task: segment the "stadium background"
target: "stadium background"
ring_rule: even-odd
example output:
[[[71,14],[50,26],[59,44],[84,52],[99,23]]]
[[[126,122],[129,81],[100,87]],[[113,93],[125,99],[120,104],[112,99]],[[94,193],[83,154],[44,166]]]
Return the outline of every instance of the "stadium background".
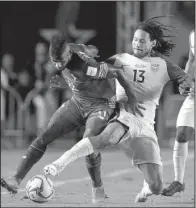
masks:
[[[38,42],[45,43],[47,48],[50,39],[55,32],[60,29],[74,42],[88,44],[92,44],[98,47],[100,51],[100,60],[103,60],[112,55],[118,52],[129,52],[134,28],[138,22],[149,18],[155,16],[174,14],[174,17],[162,18],[161,22],[167,25],[171,25],[178,28],[178,30],[173,29],[174,35],[178,35],[173,40],[176,45],[176,47],[172,53],[172,60],[184,68],[188,55],[188,37],[195,24],[195,1],[167,2],[147,2],[103,2],[99,1],[91,2],[35,2],[0,2],[1,28],[1,94],[2,98],[1,105],[1,138],[2,147],[8,148],[17,147],[23,147],[27,145],[41,128],[45,125],[52,114],[62,102],[69,98],[70,94],[69,88],[65,93],[64,91],[47,89],[48,83],[48,79],[55,73],[48,62],[45,68],[47,74],[47,78],[41,78],[45,86],[44,90],[36,89],[35,63],[36,59],[36,45]],[[177,85],[172,83],[168,83],[163,92],[156,118],[156,130],[159,137],[159,141],[160,145],[170,145],[175,133],[175,123],[177,114],[184,99],[184,97],[178,95]],[[67,140],[71,142],[71,138],[76,138],[80,137],[80,129],[66,136]],[[66,142],[64,138],[55,142],[53,145],[57,145],[62,142]],[[14,57],[14,62],[9,69],[9,62],[13,62],[13,59],[9,57]],[[45,115],[42,109],[47,109]],[[36,98],[41,98],[36,103]],[[15,74],[14,78],[9,74]],[[6,78],[8,84],[4,84]],[[14,73],[9,73],[10,69]],[[48,102],[52,105],[47,106]]]
[[[47,47],[50,39],[57,29],[63,30],[73,42],[97,45],[100,51],[100,61],[118,52],[129,52],[134,27],[138,22],[151,17],[159,15],[175,14],[174,18],[163,18],[161,22],[179,28],[172,31],[178,36],[172,40],[177,44],[170,58],[184,68],[188,55],[188,37],[190,32],[195,26],[195,1],[176,1],[114,2],[86,2],[40,1],[22,2],[0,2],[0,10],[1,34],[0,38],[1,80],[1,176],[7,176],[13,174],[18,163],[26,148],[39,130],[45,125],[52,114],[60,104],[71,96],[69,89],[64,92],[57,90],[48,89],[48,81],[55,72],[48,61]],[[151,196],[146,203],[134,205],[134,198],[143,186],[143,178],[136,168],[132,167],[129,159],[117,148],[110,148],[102,151],[102,176],[106,192],[110,198],[108,203],[103,206],[110,207],[195,207],[194,170],[195,166],[193,137],[189,144],[189,153],[187,161],[185,177],[186,187],[184,194],[171,197]],[[79,129],[51,144],[43,157],[32,169],[22,183],[17,196],[11,198],[5,189],[1,189],[1,207],[98,207],[91,203],[91,182],[85,167],[84,157],[71,164],[59,177],[53,179],[55,186],[55,194],[52,200],[47,203],[41,204],[34,203],[29,200],[23,200],[26,183],[32,177],[38,174],[43,174],[42,168],[61,155],[64,150],[69,148],[81,137],[81,133]],[[157,113],[156,122],[156,128],[161,148],[161,155],[163,162],[163,174],[165,185],[170,184],[174,177],[172,153],[175,131],[176,118],[184,97],[178,95],[177,84],[168,83],[163,92]]]

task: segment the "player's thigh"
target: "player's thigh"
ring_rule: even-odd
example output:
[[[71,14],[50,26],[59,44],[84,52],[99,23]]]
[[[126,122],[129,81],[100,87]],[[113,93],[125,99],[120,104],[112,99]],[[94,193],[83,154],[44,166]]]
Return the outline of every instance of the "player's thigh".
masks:
[[[162,166],[157,164],[151,163],[147,163],[143,164],[139,164],[138,166],[139,170],[143,173],[144,178],[148,184],[151,190],[154,194],[159,194],[161,191],[163,187],[163,175]]]
[[[92,143],[94,148],[97,149],[102,149],[108,146],[118,144],[121,139],[126,132],[126,130],[122,124],[118,122],[110,122],[105,128],[99,135],[92,137],[90,137]]]
[[[194,131],[194,128],[193,128],[189,126],[179,126],[178,128],[177,126],[176,135],[176,139],[177,141],[182,143],[187,142],[190,140],[193,135]]]
[[[112,113],[113,113],[113,109],[108,108],[102,109],[93,111],[88,117],[86,121],[84,135],[84,137],[95,136],[101,133],[105,127],[109,120]]]
[[[42,139],[45,144],[49,144],[51,142],[55,139],[63,135],[72,131],[76,128],[77,114],[74,112],[77,110],[73,103],[69,101],[68,101],[62,105],[53,115],[50,120],[48,124],[39,135]]]
[[[141,130],[143,127],[143,123],[141,123],[141,122],[136,116],[132,114],[127,112],[127,111],[121,109],[120,112],[120,113],[117,119],[120,123],[127,127],[128,131],[126,135],[122,138],[121,143],[128,139],[132,138],[136,138],[136,137],[140,136],[142,131]]]

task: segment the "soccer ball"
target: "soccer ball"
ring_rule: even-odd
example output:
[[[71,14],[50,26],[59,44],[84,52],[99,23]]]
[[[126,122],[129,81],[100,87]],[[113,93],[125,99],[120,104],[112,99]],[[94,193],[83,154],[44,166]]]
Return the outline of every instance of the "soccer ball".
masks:
[[[43,175],[37,175],[28,181],[28,182],[26,186],[26,193],[29,199],[35,202],[39,203],[43,203],[48,201],[53,197],[54,193],[54,185],[50,178],[47,177]]]

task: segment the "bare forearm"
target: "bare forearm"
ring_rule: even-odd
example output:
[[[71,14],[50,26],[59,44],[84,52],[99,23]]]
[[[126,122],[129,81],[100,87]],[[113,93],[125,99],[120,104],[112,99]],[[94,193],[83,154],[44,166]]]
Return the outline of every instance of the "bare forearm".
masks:
[[[117,75],[117,77],[116,77],[119,82],[121,85],[125,90],[126,94],[128,98],[128,103],[132,101],[130,100],[136,99],[135,95],[133,91],[132,85],[130,80],[128,79],[127,78],[126,73],[125,75],[124,70],[118,70]]]
[[[126,94],[128,98],[128,100],[135,99],[135,96],[133,92],[131,83],[129,79],[127,79],[127,77],[123,68],[121,67],[116,67],[110,64],[106,64],[108,65],[108,71],[107,78],[116,78],[124,89],[125,89]]]

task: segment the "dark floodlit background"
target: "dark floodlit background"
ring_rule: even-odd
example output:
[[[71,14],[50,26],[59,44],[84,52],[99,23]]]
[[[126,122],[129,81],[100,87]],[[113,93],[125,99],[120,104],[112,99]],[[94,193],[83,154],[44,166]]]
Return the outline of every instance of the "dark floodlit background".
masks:
[[[55,110],[65,101],[70,98],[71,94],[70,90],[53,90],[49,89],[49,80],[56,72],[48,59],[48,48],[50,39],[58,30],[62,30],[73,42],[88,44],[93,44],[99,48],[100,60],[103,60],[112,55],[119,52],[131,52],[131,41],[134,29],[138,22],[155,16],[174,14],[173,18],[162,18],[161,22],[179,29],[173,29],[173,34],[177,36],[173,40],[176,45],[171,57],[174,62],[184,68],[188,57],[189,43],[189,33],[194,29],[195,23],[195,1],[168,2],[163,2],[159,1],[155,2],[100,2],[65,2],[61,1],[35,2],[28,2],[0,2],[1,40],[1,45],[0,49],[1,57],[1,130],[2,146],[7,148],[16,147],[22,147],[29,143],[36,135],[38,131],[45,126]],[[156,122],[156,130],[159,137],[159,141],[161,145],[168,145],[175,135],[175,128],[176,116],[183,101],[184,97],[178,95],[178,89],[176,83],[169,83],[164,90],[157,113]],[[81,136],[80,128],[68,135],[64,136],[68,139],[71,138],[77,139]]]

